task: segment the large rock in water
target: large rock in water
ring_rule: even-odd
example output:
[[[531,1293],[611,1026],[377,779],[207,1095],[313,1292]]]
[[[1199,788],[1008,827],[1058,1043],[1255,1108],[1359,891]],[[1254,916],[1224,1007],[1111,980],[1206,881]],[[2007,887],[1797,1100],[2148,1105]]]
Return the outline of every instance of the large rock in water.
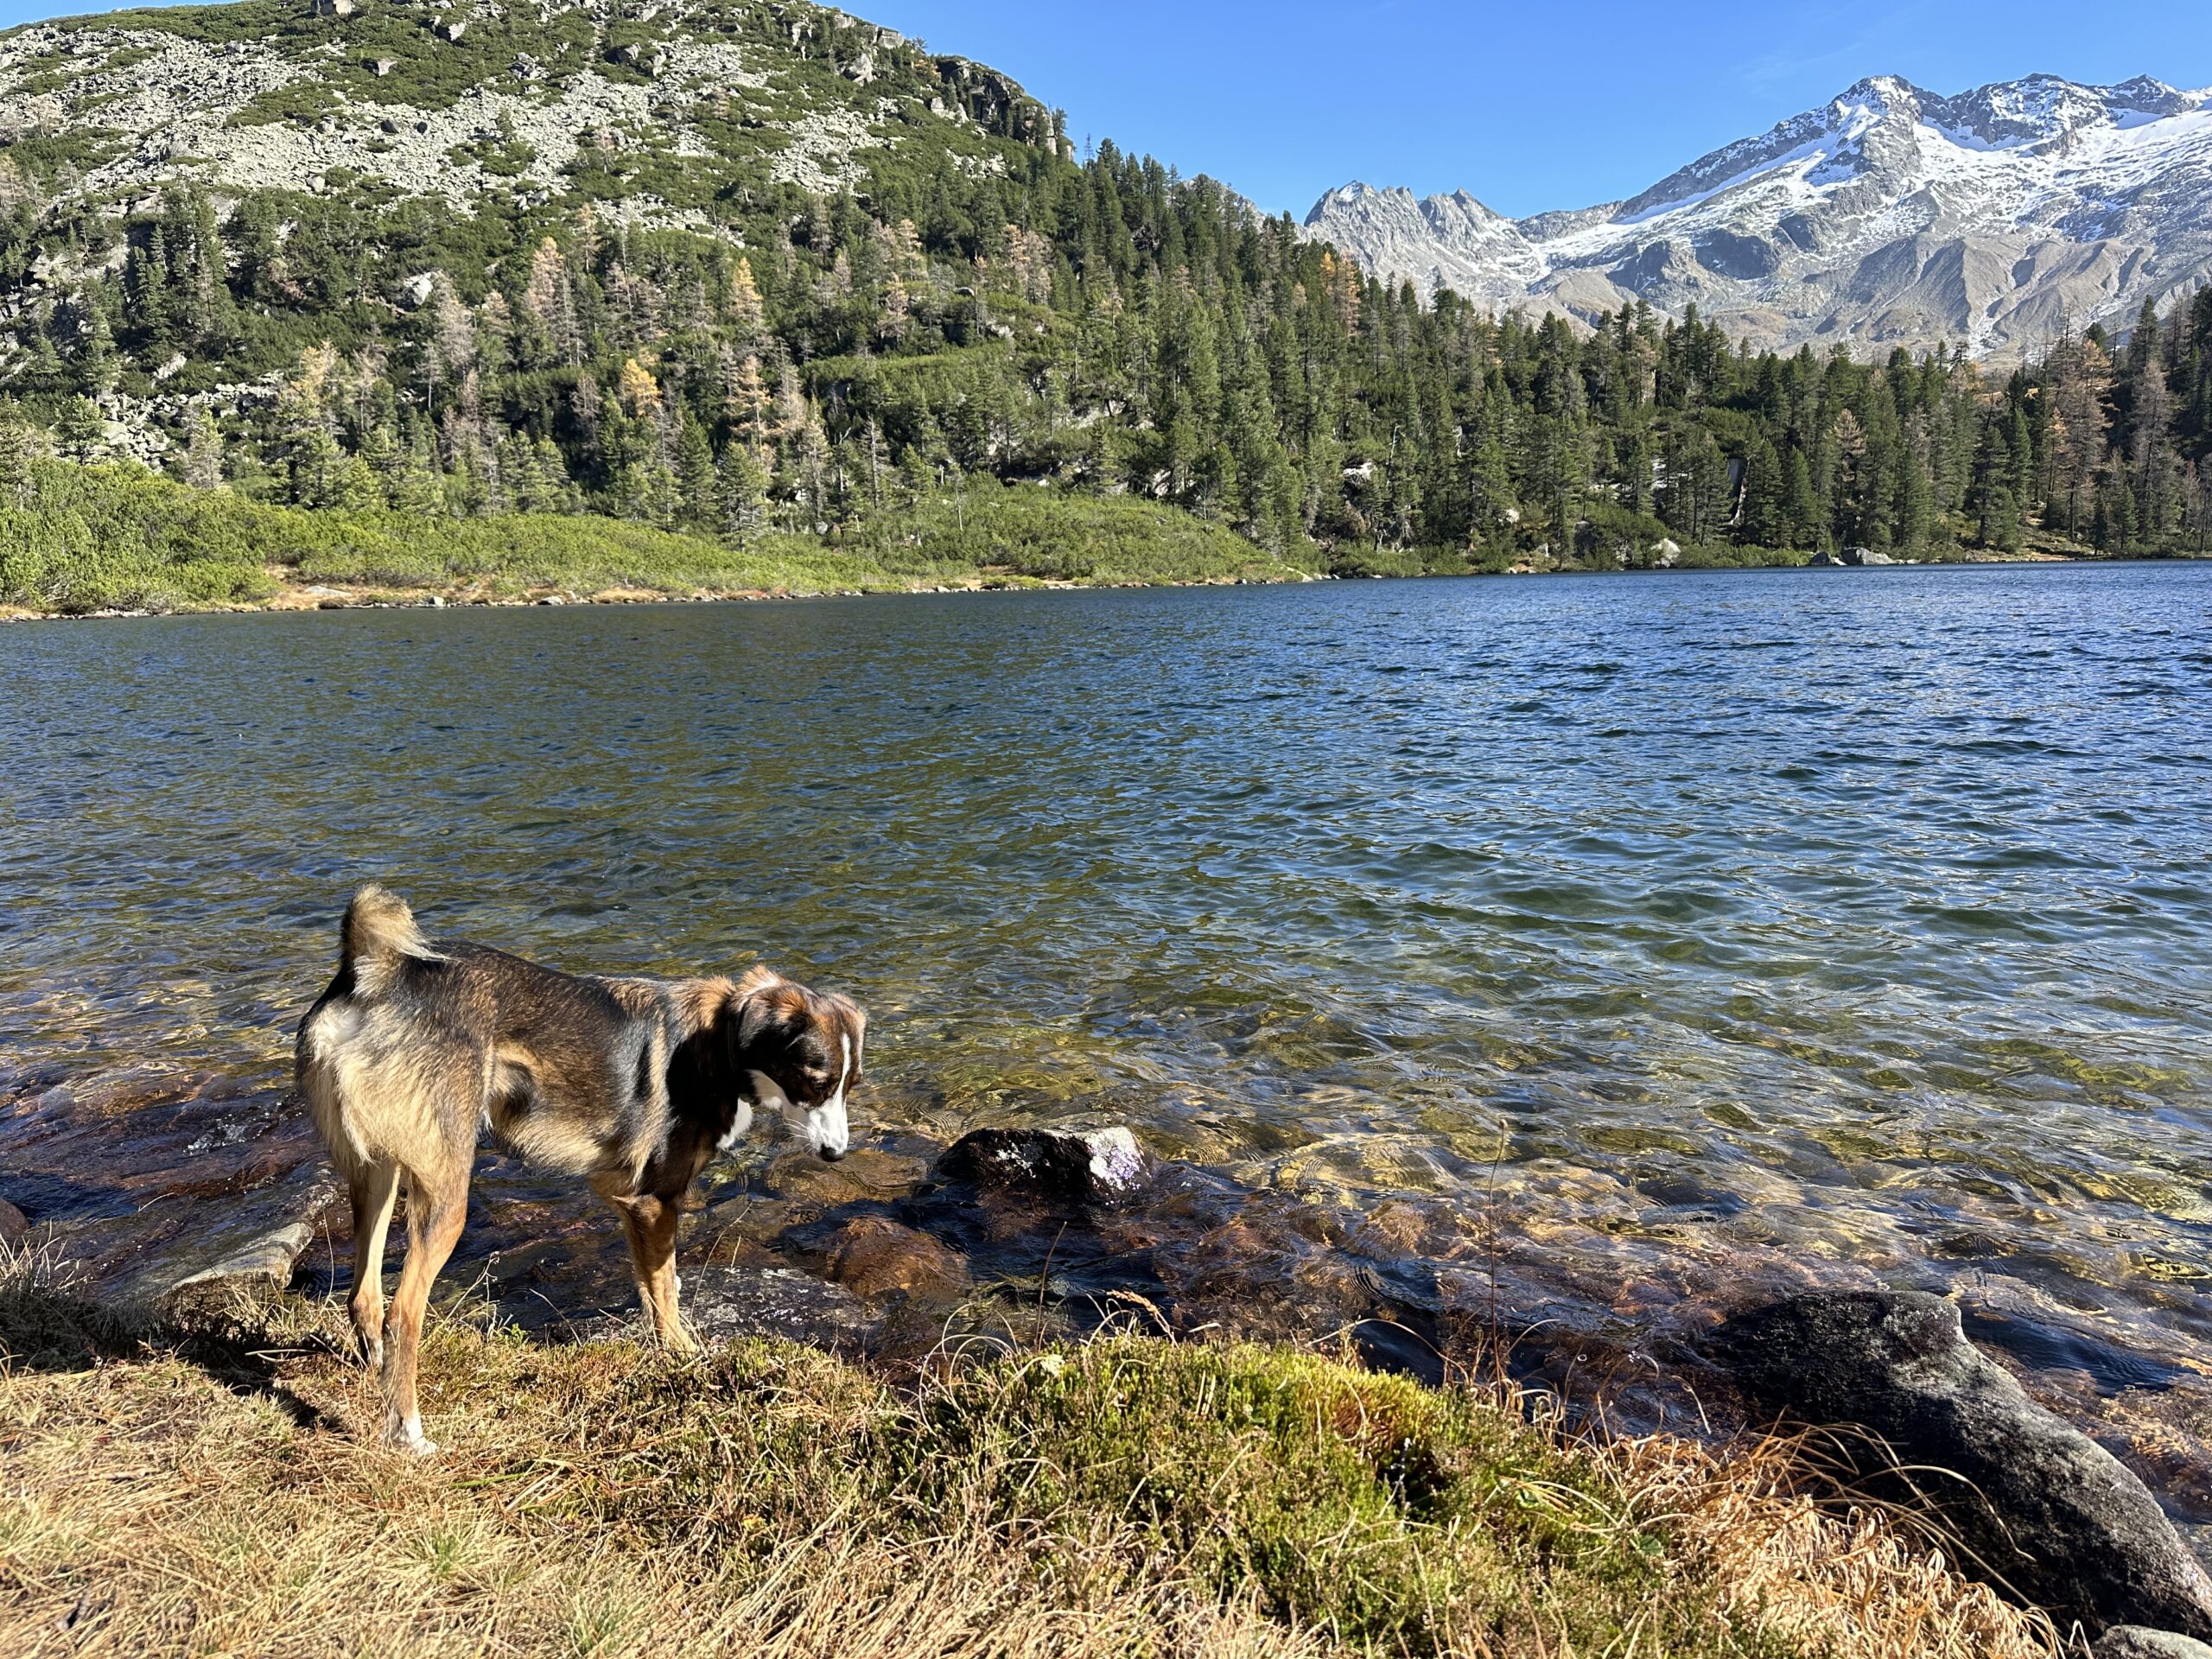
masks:
[[[1036,1128],[987,1128],[970,1131],[945,1153],[938,1173],[948,1179],[969,1181],[978,1185],[1020,1186],[1052,1199],[1107,1200],[1128,1196],[1150,1185],[1158,1173],[1156,1165],[1125,1127],[1083,1131]]]
[[[969,1286],[966,1260],[933,1237],[883,1216],[863,1216],[842,1225],[827,1241],[827,1272],[830,1281],[866,1299],[895,1290],[926,1300],[956,1300]]]
[[[187,1294],[200,1296],[226,1294],[231,1287],[281,1287],[289,1281],[299,1258],[313,1240],[316,1221],[340,1197],[339,1185],[324,1165],[304,1165],[270,1186],[182,1208],[180,1224],[129,1254],[100,1283],[100,1300],[163,1308]]]
[[[1716,1333],[1715,1353],[1751,1398],[1769,1408],[1816,1425],[1859,1427],[1873,1440],[1842,1439],[1860,1481],[1883,1497],[1932,1503],[1975,1559],[1963,1562],[2050,1612],[2061,1626],[2077,1619],[2094,1635],[2114,1625],[2139,1625],[2212,1640],[2212,1584],[2142,1482],[2102,1448],[2031,1401],[2015,1380],[1966,1341],[1955,1304],[1921,1293],[1839,1292],[1796,1297],[1735,1317]]]

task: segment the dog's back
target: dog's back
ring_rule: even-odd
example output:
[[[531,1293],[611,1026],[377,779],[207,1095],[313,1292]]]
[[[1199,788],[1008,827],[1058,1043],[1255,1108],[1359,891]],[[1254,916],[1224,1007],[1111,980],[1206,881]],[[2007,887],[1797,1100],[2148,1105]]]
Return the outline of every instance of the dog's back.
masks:
[[[301,1090],[341,1173],[359,1166],[396,1163],[411,1176],[431,1177],[473,1152],[480,1129],[486,1128],[533,1163],[582,1175],[631,1163],[664,1129],[667,1030],[663,988],[649,982],[573,976],[481,945],[427,940],[404,902],[373,885],[356,893],[340,925],[340,959],[335,977],[302,1024],[295,1061]]]

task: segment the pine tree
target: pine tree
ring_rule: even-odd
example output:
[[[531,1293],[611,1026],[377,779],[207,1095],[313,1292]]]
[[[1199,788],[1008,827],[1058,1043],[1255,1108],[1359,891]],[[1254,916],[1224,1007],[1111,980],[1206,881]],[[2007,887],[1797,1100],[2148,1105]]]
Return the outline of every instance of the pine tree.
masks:
[[[1820,544],[1820,510],[1813,483],[1811,467],[1802,448],[1793,444],[1789,449],[1784,466],[1784,478],[1781,516],[1783,528],[1782,545],[1795,550]]]
[[[79,387],[94,396],[103,396],[113,389],[120,372],[112,331],[105,309],[97,303],[91,304],[80,334],[77,368]]]
[[[1901,486],[1897,506],[1896,545],[1909,556],[1917,558],[1927,550],[1932,531],[1935,512],[1935,497],[1931,463],[1933,442],[1929,416],[1924,410],[1915,410],[1906,424]]]
[[[539,437],[534,447],[534,472],[539,505],[532,510],[553,512],[575,512],[582,510],[582,497],[570,475],[561,451],[550,437]]]
[[[711,531],[721,518],[720,487],[713,450],[703,429],[686,414],[682,416],[676,472],[680,520],[690,526]]]
[[[1762,435],[1754,439],[1745,461],[1742,520],[1745,535],[1754,546],[1780,548],[1789,544],[1790,528],[1785,510],[1785,484],[1783,464],[1772,444]]]
[[[1491,401],[1481,401],[1463,437],[1454,485],[1467,544],[1472,548],[1488,548],[1503,537],[1518,516],[1510,457],[1502,423]]]
[[[325,499],[315,505],[342,512],[358,513],[380,510],[385,503],[381,482],[366,461],[357,454],[342,454],[330,472]]]
[[[106,440],[106,423],[97,406],[88,398],[79,395],[67,402],[54,429],[55,437],[67,454],[80,461],[90,460],[105,447]]]
[[[767,470],[750,445],[734,442],[726,446],[717,465],[719,526],[722,533],[734,539],[754,532],[762,524],[770,478]]]
[[[202,489],[213,489],[222,485],[224,472],[224,446],[219,429],[212,413],[203,408],[196,413],[191,423],[179,467],[180,475],[188,485]]]
[[[0,404],[0,506],[27,507],[33,504],[37,495],[37,480],[35,464],[45,450],[41,435],[22,417],[19,410],[11,402]]]
[[[445,480],[436,461],[426,428],[417,425],[398,452],[393,468],[385,480],[387,499],[392,511],[423,516],[442,515],[447,512]]]

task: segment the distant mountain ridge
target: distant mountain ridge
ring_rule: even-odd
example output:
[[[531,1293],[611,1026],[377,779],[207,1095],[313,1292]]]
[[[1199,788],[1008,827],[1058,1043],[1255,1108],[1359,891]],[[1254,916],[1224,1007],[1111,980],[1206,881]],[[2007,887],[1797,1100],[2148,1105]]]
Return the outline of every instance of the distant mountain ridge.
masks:
[[[2067,326],[2134,319],[2146,296],[2165,306],[2212,277],[2212,91],[2183,92],[2146,76],[2102,87],[2040,74],[1946,98],[1886,75],[1861,80],[1827,105],[1700,158],[1625,201],[1516,219],[1495,213],[1466,191],[1417,200],[1409,191],[1353,183],[1324,195],[1305,221],[1310,232],[1345,249],[1376,276],[1454,290],[1478,303],[1590,317],[1642,301],[1675,315],[1690,304],[1758,346],[1842,342],[1862,353],[1949,343],[1984,355],[2017,355],[2039,348]]]

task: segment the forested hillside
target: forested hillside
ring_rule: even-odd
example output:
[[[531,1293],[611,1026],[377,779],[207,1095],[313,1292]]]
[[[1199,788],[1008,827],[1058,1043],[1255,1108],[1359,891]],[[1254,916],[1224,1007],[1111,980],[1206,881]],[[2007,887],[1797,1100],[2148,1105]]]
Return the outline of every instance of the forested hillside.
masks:
[[[1001,77],[834,12],[794,3],[506,9],[250,0],[15,30],[0,57],[0,300],[11,348],[0,363],[0,486],[28,510],[41,446],[73,460],[133,456],[195,487],[353,515],[601,514],[730,543],[771,533],[896,546],[919,517],[964,536],[970,483],[1150,499],[1238,533],[1262,552],[1314,568],[1492,569],[1513,563],[1647,563],[1666,539],[1722,557],[1859,544],[1915,556],[2018,547],[2040,534],[2113,553],[2202,552],[2212,531],[2212,296],[2113,344],[2094,330],[2018,373],[1991,378],[1950,350],[1866,365],[1843,354],[1749,355],[1709,325],[1624,311],[1587,328],[1381,286],[1284,219],[1264,219],[1226,188],[1101,145],[1078,159],[1059,119]],[[162,88],[226,75],[190,130]]]

